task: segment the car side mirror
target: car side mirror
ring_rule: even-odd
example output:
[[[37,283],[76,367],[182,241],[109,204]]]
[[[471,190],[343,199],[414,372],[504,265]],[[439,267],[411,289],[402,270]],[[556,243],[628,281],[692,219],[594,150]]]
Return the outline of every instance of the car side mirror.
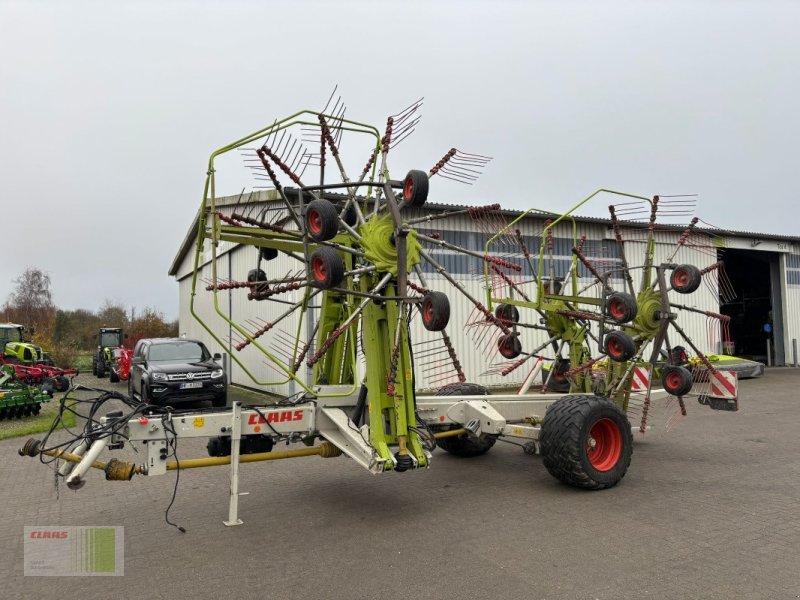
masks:
[[[215,353],[213,356],[213,360],[215,361],[219,361],[223,358],[222,357],[220,353]]]
[[[133,357],[131,360],[131,364],[134,365],[141,365],[145,363],[144,359],[141,357]]]

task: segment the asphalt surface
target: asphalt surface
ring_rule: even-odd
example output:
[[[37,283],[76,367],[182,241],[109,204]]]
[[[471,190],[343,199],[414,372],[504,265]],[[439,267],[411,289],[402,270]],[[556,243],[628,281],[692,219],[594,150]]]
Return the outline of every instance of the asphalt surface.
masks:
[[[372,476],[344,457],[325,459],[314,457],[241,466],[241,526],[227,529],[228,472],[226,466],[183,472],[171,517],[188,531],[181,533],[163,521],[173,490],[176,476],[136,477],[130,482],[107,482],[94,470],[86,486],[75,493],[62,486],[57,500],[52,473],[36,460],[16,455],[22,440],[0,441],[0,506],[3,513],[0,548],[7,569],[0,596],[7,598],[333,598],[602,598],[800,598],[800,460],[798,440],[800,369],[773,369],[762,378],[740,383],[740,412],[727,414],[689,403],[689,415],[668,432],[657,428],[636,443],[631,467],[622,483],[609,491],[587,492],[564,487],[548,475],[539,457],[527,456],[517,447],[499,442],[486,456],[461,460],[437,450],[430,470]],[[124,525],[126,574],[122,577],[24,577],[23,572],[23,529],[25,525]],[[178,448],[180,458],[205,456],[204,443],[185,440]]]

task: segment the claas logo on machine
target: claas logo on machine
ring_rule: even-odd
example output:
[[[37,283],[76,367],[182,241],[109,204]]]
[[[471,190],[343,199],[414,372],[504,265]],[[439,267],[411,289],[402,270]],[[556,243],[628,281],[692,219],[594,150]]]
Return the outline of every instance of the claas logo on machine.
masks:
[[[303,419],[304,414],[304,410],[297,410],[293,411],[278,411],[267,413],[265,416],[260,414],[254,414],[249,417],[248,424],[250,425],[254,425],[266,423],[283,422],[299,421]]]

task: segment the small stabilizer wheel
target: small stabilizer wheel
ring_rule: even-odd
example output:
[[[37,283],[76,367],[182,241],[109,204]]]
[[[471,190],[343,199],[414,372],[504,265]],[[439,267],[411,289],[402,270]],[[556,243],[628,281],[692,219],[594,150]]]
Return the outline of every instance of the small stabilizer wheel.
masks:
[[[693,292],[698,289],[702,280],[702,276],[699,269],[693,265],[686,264],[678,265],[672,272],[670,278],[670,283],[675,292],[682,294],[688,294]]]
[[[113,366],[112,366],[109,372],[109,381],[112,383],[116,383],[120,381],[120,378],[118,373]]]
[[[274,248],[262,247],[259,250],[259,258],[266,261],[270,261],[278,257],[278,250]]]
[[[638,309],[636,299],[630,294],[623,292],[613,292],[606,298],[606,315],[616,323],[621,324],[630,322],[636,317]]]
[[[671,349],[669,360],[670,365],[682,366],[686,365],[689,361],[688,354],[684,346],[676,346]]]
[[[693,379],[690,371],[682,366],[670,365],[662,367],[661,374],[661,382],[665,391],[674,396],[683,396],[687,394],[691,391],[693,384]]]
[[[629,360],[636,354],[636,347],[632,338],[626,332],[614,330],[606,334],[604,340],[604,349],[606,354],[615,362],[624,362]]]
[[[267,277],[265,272],[261,269],[252,269],[248,272],[247,279],[247,283],[255,284],[261,282],[267,281]]]
[[[565,376],[566,372],[570,370],[571,366],[571,362],[569,359],[557,358],[552,367],[552,373],[550,376],[548,384],[548,390],[555,392],[564,393],[569,391],[571,385],[569,379]]]
[[[519,333],[515,332],[502,335],[498,340],[498,351],[503,357],[510,360],[519,356],[522,352],[522,347],[519,338]]]
[[[426,172],[419,170],[410,170],[404,179],[403,188],[403,199],[411,206],[416,207],[420,207],[424,205],[427,199],[429,187],[429,180]]]
[[[495,317],[505,324],[509,324],[518,323],[520,318],[519,311],[516,306],[509,304],[499,304],[495,310]]]
[[[329,289],[337,286],[341,284],[344,278],[345,267],[343,259],[334,248],[328,246],[324,246],[317,249],[312,255],[310,260],[311,278],[317,287],[324,289]]]
[[[475,437],[467,434],[462,435],[436,439],[437,446],[453,455],[464,458],[470,458],[484,454],[495,445],[496,438],[488,436]],[[489,396],[488,390],[481,385],[470,383],[454,383],[445,386],[438,390],[437,396]],[[452,426],[447,429],[460,428],[460,426]]]
[[[305,227],[310,237],[316,241],[326,241],[335,237],[338,232],[339,226],[338,213],[334,204],[324,199],[318,199],[310,202],[305,209]]]
[[[341,214],[341,218],[350,228],[355,227],[358,221],[357,218],[356,207],[352,202],[348,207],[346,211]]]
[[[604,397],[591,395],[567,395],[550,406],[543,421],[539,440],[543,462],[549,473],[563,483],[580,488],[594,490],[613,487],[624,477],[630,464],[633,450],[633,438],[629,420],[621,409]]]
[[[409,454],[401,455],[398,451],[394,456],[396,460],[396,464],[394,468],[395,472],[403,472],[409,470],[413,468],[414,464],[413,460]]]
[[[450,316],[450,305],[448,297],[443,292],[431,291],[425,294],[420,304],[420,310],[423,326],[430,331],[441,331],[447,326]]]

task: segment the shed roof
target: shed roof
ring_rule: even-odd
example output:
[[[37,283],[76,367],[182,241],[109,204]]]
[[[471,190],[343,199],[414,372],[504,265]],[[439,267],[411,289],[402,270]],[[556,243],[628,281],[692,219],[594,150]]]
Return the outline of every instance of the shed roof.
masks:
[[[695,227],[696,230],[725,236],[756,237],[763,239],[796,242],[800,242],[800,236],[791,236],[776,234],[753,232],[712,227]],[[175,277],[182,262],[196,240],[198,221],[198,214],[196,214],[173,260],[168,274]],[[277,201],[281,198],[275,189],[254,192],[248,196],[245,204],[257,204]],[[428,202],[424,205],[426,210],[436,212],[471,208],[469,205]],[[576,215],[572,215],[577,222],[594,224],[611,227],[611,220],[606,218]],[[216,206],[228,206],[242,202],[242,196],[225,196],[216,198]],[[531,211],[532,216],[545,217],[560,216],[561,213],[535,209]],[[507,209],[501,209],[499,213],[514,218],[520,216],[526,211]],[[647,227],[646,223],[639,221],[619,221],[627,227]],[[686,225],[659,224],[660,229],[671,229],[680,230],[684,229]],[[298,188],[283,188],[288,195],[297,195]],[[326,197],[347,198],[345,194],[326,193]]]

